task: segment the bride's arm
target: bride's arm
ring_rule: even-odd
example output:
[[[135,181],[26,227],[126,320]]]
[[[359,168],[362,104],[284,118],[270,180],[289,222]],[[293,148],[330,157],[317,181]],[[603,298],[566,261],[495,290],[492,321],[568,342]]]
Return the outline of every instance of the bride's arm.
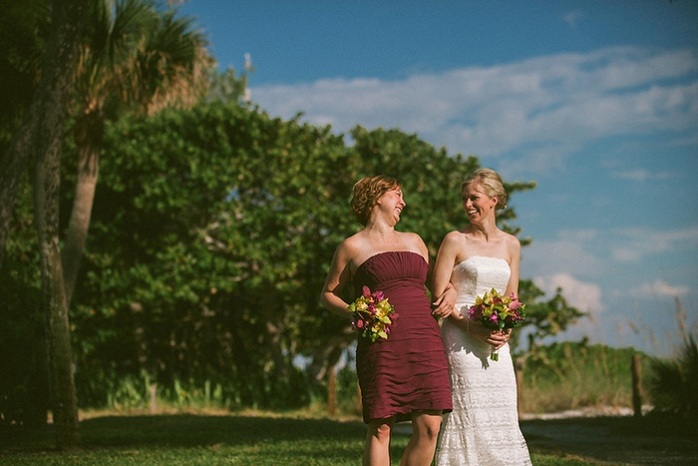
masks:
[[[510,259],[509,263],[510,271],[511,272],[505,293],[509,296],[512,292],[516,296],[518,296],[520,261],[520,247],[521,249],[519,239],[512,235],[509,238],[509,242],[508,246]]]
[[[509,254],[510,277],[505,291],[505,295],[513,294],[518,297],[519,276],[520,264],[520,242],[515,236],[511,235],[509,236],[507,246]],[[511,335],[512,329],[505,330],[496,332],[490,336],[487,342],[497,349],[507,343]]]
[[[457,245],[454,237],[453,232],[446,235],[439,249],[432,274],[431,287],[432,295],[438,298],[433,302],[434,309],[433,316],[441,318],[451,317],[453,319],[457,318],[454,306],[457,292],[450,280],[457,255]]]

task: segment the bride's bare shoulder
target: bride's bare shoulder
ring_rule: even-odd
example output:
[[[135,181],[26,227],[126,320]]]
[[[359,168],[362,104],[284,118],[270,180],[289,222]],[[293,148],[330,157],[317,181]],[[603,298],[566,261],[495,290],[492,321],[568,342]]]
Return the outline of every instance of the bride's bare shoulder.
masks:
[[[511,258],[516,258],[520,257],[521,246],[520,241],[517,237],[511,234],[506,233],[505,240],[505,247],[507,251],[507,254],[510,258],[509,262],[511,263]]]
[[[505,240],[507,247],[512,248],[520,248],[520,240],[516,236],[509,233],[505,233]]]
[[[467,231],[460,229],[462,230],[453,230],[447,233],[444,237],[443,242],[446,243],[465,243],[467,240]]]

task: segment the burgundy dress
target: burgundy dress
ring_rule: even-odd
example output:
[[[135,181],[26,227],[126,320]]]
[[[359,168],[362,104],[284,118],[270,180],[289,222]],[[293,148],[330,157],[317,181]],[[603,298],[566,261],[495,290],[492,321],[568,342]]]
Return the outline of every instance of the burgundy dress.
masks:
[[[447,361],[438,323],[431,313],[431,307],[425,288],[428,266],[423,257],[416,253],[407,251],[390,251],[374,255],[359,266],[353,278],[354,289],[358,297],[364,284],[374,291],[382,291],[400,316],[392,326],[387,340],[380,339],[374,343],[363,337],[359,337],[356,356],[357,373],[362,396],[363,420],[367,423],[372,419],[382,419],[395,416],[397,421],[410,420],[412,411],[425,410],[441,410],[448,413],[452,408],[452,402]]]

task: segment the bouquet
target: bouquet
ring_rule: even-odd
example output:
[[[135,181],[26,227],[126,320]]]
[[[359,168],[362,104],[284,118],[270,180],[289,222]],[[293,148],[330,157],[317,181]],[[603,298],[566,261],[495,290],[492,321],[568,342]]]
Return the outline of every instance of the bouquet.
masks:
[[[486,328],[501,330],[519,327],[523,324],[525,317],[525,304],[522,304],[513,293],[509,296],[502,296],[496,289],[492,288],[489,292],[485,293],[482,297],[477,297],[474,304],[468,310],[468,317],[473,320],[479,320]],[[490,356],[492,360],[498,361],[498,353],[493,350]]]
[[[379,339],[387,339],[391,330],[391,326],[399,316],[395,311],[393,306],[390,304],[381,291],[372,292],[367,286],[363,286],[362,295],[349,305],[349,309],[352,314],[352,325],[361,335],[373,342]]]

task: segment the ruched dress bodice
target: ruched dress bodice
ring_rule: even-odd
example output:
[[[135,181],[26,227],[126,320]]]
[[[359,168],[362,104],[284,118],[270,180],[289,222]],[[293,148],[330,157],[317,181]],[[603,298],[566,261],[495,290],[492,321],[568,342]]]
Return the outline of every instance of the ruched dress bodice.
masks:
[[[356,296],[360,295],[363,286],[368,286],[373,292],[381,290],[400,316],[392,326],[387,340],[379,340],[373,343],[362,337],[358,339],[356,363],[358,376],[362,394],[363,418],[366,423],[371,419],[382,419],[395,416],[398,421],[408,420],[413,411],[424,410],[451,410],[451,396],[448,378],[448,369],[438,323],[431,314],[431,307],[425,288],[428,266],[423,257],[416,253],[407,251],[389,251],[374,255],[358,267],[352,279]]]
[[[453,399],[453,411],[444,417],[435,459],[438,466],[479,465],[531,465],[529,453],[518,423],[517,400],[517,389],[512,358],[508,343],[498,350],[500,360],[492,361],[489,357],[493,348],[488,344],[466,333],[448,319],[442,324],[442,334],[448,360]],[[493,288],[504,294],[511,273],[509,265],[504,259],[480,256],[473,256],[454,266],[451,279],[457,290],[456,310],[467,317],[467,309],[474,303],[475,299]]]

